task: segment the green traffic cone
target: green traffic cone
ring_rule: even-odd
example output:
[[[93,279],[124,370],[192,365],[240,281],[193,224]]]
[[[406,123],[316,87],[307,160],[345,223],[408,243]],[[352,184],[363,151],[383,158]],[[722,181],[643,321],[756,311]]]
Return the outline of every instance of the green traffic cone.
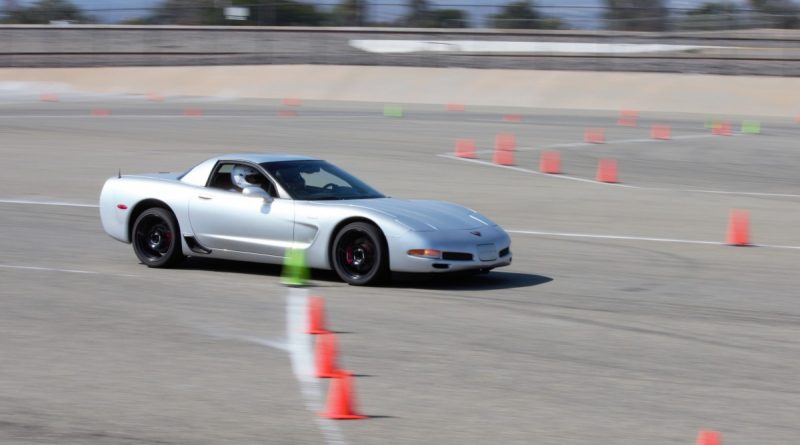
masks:
[[[284,266],[282,272],[282,284],[289,286],[304,286],[310,275],[308,267],[306,266],[304,252],[302,249],[287,249],[287,255],[284,261]]]
[[[748,134],[761,134],[761,123],[758,121],[743,121],[741,125],[741,133]]]
[[[384,105],[384,117],[390,117],[403,118],[403,107],[396,105]]]

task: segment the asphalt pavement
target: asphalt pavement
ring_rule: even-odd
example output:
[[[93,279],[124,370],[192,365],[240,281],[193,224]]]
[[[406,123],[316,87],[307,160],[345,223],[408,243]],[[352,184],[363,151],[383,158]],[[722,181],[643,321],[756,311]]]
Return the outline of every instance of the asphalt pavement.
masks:
[[[56,103],[40,103],[37,97],[16,96],[0,103],[1,160],[0,208],[0,443],[117,444],[444,444],[485,443],[555,445],[693,443],[699,430],[720,430],[726,445],[794,444],[800,436],[800,307],[797,268],[800,251],[800,153],[795,148],[800,129],[790,118],[762,120],[762,134],[740,134],[740,116],[718,116],[735,124],[732,136],[715,136],[703,125],[709,115],[641,113],[637,127],[618,127],[616,111],[600,112],[483,108],[454,112],[437,105],[405,107],[403,118],[384,117],[383,104],[307,102],[298,107],[283,107],[279,101],[176,98],[151,103],[143,97],[62,97]],[[358,407],[371,419],[345,422],[321,421],[286,348],[288,289],[280,284],[280,267],[193,259],[172,270],[149,269],[138,263],[131,248],[104,235],[95,206],[103,180],[118,173],[182,171],[210,156],[233,151],[288,152],[322,157],[357,175],[389,196],[453,201],[483,212],[511,232],[514,264],[479,277],[402,278],[381,287],[352,287],[339,282],[331,272],[314,271],[308,293],[326,298],[328,325],[338,333],[341,365],[354,372]],[[724,245],[730,209],[748,210],[753,247]],[[513,133],[518,144],[514,168],[492,166],[492,149],[497,133]],[[594,182],[598,159],[618,160],[620,185]],[[563,174],[547,175],[536,172],[542,150],[560,151]],[[473,138],[478,146],[477,162],[452,157],[456,138]],[[673,140],[657,142],[649,138],[651,124],[671,125]],[[583,144],[585,128],[605,128],[606,144]],[[520,123],[503,120],[505,114],[519,114]],[[201,110],[202,116],[185,116],[187,108]],[[324,396],[327,381],[313,387]]]

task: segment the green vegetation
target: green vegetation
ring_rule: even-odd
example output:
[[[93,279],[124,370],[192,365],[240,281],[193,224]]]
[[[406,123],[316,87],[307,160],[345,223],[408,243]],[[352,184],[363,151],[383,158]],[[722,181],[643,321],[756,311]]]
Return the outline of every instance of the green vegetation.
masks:
[[[29,6],[23,7],[17,6],[9,8],[5,10],[5,17],[2,21],[6,23],[31,24],[46,24],[61,21],[73,23],[92,23],[96,20],[87,15],[78,7],[67,0],[38,0]]]
[[[543,16],[536,8],[535,4],[529,0],[520,0],[506,4],[503,8],[500,13],[492,15],[490,19],[491,26],[495,28],[508,29],[561,29],[564,25],[562,21],[557,18]]]

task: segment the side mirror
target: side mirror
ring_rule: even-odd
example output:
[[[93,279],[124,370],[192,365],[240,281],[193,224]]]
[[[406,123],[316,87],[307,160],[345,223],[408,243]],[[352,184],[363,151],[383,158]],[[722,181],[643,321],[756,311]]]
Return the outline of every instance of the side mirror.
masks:
[[[266,203],[270,203],[273,201],[273,197],[269,195],[266,191],[259,187],[252,186],[250,187],[245,187],[242,192],[243,196],[250,197],[254,197],[261,198]]]

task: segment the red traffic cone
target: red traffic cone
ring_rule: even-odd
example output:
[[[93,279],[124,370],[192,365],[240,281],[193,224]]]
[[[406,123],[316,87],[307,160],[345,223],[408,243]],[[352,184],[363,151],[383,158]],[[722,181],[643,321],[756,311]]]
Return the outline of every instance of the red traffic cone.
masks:
[[[735,246],[744,246],[749,245],[749,215],[746,210],[736,209],[731,210],[727,234],[727,244]]]
[[[341,371],[331,381],[329,389],[328,400],[326,410],[320,414],[322,417],[339,420],[358,419],[365,419],[367,416],[359,414],[355,407],[355,399],[352,381],[352,374],[348,371]]]
[[[722,445],[721,434],[715,431],[700,431],[697,440],[696,445]]]
[[[475,142],[473,139],[457,139],[455,149],[455,156],[463,158],[472,159],[476,157],[475,153],[476,149]]]
[[[602,159],[598,161],[598,166],[596,178],[597,182],[614,183],[618,182],[617,171],[617,161],[610,159]]]
[[[310,297],[308,305],[308,322],[309,324],[307,332],[309,334],[324,334],[330,332],[323,326],[325,325],[324,318],[324,300],[320,297]]]
[[[315,353],[316,377],[321,378],[328,378],[335,377],[339,372],[336,363],[337,348],[336,343],[335,334],[331,333],[326,333],[318,335]]]
[[[560,156],[559,152],[555,151],[545,151],[541,153],[540,162],[540,169],[541,173],[556,174],[560,173]]]

